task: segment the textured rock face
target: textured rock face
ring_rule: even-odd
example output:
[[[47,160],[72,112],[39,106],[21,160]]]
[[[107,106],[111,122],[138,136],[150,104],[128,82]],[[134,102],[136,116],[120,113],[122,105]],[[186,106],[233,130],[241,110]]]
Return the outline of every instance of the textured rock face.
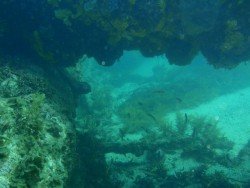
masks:
[[[50,63],[64,65],[72,64],[83,54],[94,57],[101,64],[105,66],[112,65],[123,54],[123,50],[139,49],[144,56],[152,56],[165,54],[171,63],[181,65],[185,65],[190,63],[197,52],[201,51],[208,61],[216,67],[222,67],[231,68],[243,61],[249,60],[250,41],[249,20],[249,2],[245,0],[230,1],[230,0],[221,1],[201,0],[189,2],[183,0],[179,1],[171,0],[159,0],[155,1],[147,0],[138,1],[134,0],[128,0],[124,1],[116,0],[101,1],[101,0],[90,1],[86,0],[82,1],[76,1],[44,0],[34,3],[31,1],[19,1],[18,2],[1,0],[0,43],[6,46],[1,46],[0,51],[3,53],[27,56]],[[10,15],[9,12],[16,13]]]
[[[70,90],[64,87],[64,92],[60,92],[60,87],[56,87],[54,83],[50,81],[51,78],[46,77],[40,68],[27,66],[20,68],[14,66],[10,67],[1,62],[0,73],[1,71],[0,82],[0,149],[0,187],[64,187],[73,163],[73,152],[72,147],[74,143],[75,134],[71,118],[72,112],[63,110],[63,106],[66,107],[68,102],[72,101],[72,95]],[[67,94],[68,100],[62,100],[63,94]],[[12,62],[13,65],[18,62]]]

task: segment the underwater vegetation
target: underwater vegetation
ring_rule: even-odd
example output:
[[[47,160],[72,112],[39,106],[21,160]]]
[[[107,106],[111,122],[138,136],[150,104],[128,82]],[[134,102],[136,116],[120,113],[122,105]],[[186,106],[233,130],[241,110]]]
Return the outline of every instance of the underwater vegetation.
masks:
[[[152,128],[147,130],[139,128],[132,133],[128,132],[124,133],[121,143],[113,146],[111,152],[106,154],[106,158],[107,162],[110,167],[110,175],[113,182],[120,182],[120,186],[132,186],[141,187],[145,186],[154,187],[173,187],[192,186],[196,185],[200,187],[218,187],[222,186],[231,187],[237,187],[241,185],[245,186],[246,182],[234,179],[230,172],[234,171],[241,162],[236,162],[240,158],[234,159],[230,158],[229,153],[233,146],[233,142],[224,137],[213,120],[204,117],[196,116],[189,116],[185,114],[177,113],[174,122],[159,123],[155,125],[156,129]],[[143,131],[141,139],[134,142],[128,140],[128,135],[139,133]]]
[[[44,75],[38,67],[29,67],[32,65],[20,66],[17,60],[13,59],[10,66],[8,61],[1,61],[0,74],[0,83],[1,87],[0,92],[0,179],[0,187],[63,187],[66,183],[73,165],[74,156],[73,146],[75,143],[75,135],[72,122],[70,120],[72,112],[62,111],[61,105],[67,107],[67,102],[61,102],[59,93],[63,93],[58,88],[49,81],[48,77],[44,77]]]
[[[204,74],[183,81],[181,71],[178,75],[173,71],[148,84],[149,79],[140,78],[139,84],[132,81],[140,76],[129,77],[127,85],[119,86],[119,80],[125,79],[130,70],[116,72],[112,78],[107,71],[103,74],[95,70],[88,71],[85,62],[90,57],[103,66],[112,66],[123,54],[124,50],[139,50],[144,57],[165,56],[170,64],[189,65],[198,53],[202,54],[214,68],[235,68],[239,63],[250,61],[250,3],[246,0],[197,0],[193,1],[177,0],[38,0],[0,0],[0,187],[40,188],[47,187],[249,187],[250,183],[249,160],[249,142],[240,148],[237,154],[233,156],[234,142],[223,135],[215,118],[185,113],[182,109],[189,109],[210,100],[220,95],[249,85],[241,82],[244,78],[238,79],[237,86],[230,89],[230,79],[226,79],[226,84],[214,79],[208,80]],[[75,65],[80,58],[83,62],[82,66]],[[165,115],[175,113],[172,119]],[[161,75],[166,73],[163,69]],[[171,84],[167,83],[171,79]]]
[[[77,109],[77,130],[87,137],[91,142],[96,143],[89,149],[90,143],[80,149],[83,154],[88,152],[91,159],[82,158],[82,165],[86,161],[94,159],[102,164],[100,168],[106,170],[105,175],[99,171],[87,174],[97,180],[93,182],[87,180],[88,184],[98,186],[98,182],[102,182],[106,185],[116,187],[249,187],[249,143],[245,146],[241,145],[239,150],[235,150],[238,146],[236,142],[229,137],[221,125],[221,120],[207,114],[199,115],[199,112],[187,111],[215,98],[219,95],[225,95],[239,89],[235,88],[230,90],[230,78],[224,75],[227,83],[214,85],[215,78],[223,80],[211,71],[207,80],[204,76],[200,79],[200,73],[201,67],[195,67],[191,72],[190,67],[182,68],[178,71],[168,71],[166,75],[158,75],[145,78],[142,85],[140,79],[133,82],[130,78],[118,78],[117,73],[107,71],[101,72],[97,65],[84,59],[79,69],[85,67],[84,75],[97,75],[93,77],[89,76],[88,81],[91,85],[95,85],[91,93],[82,97]],[[190,71],[190,75],[183,76],[186,68]],[[87,172],[89,167],[85,166],[81,171]],[[248,87],[242,81],[240,88]],[[164,72],[162,67],[156,67],[160,70]],[[119,80],[111,82],[114,78]],[[98,152],[98,155],[91,155]],[[123,74],[122,70],[118,73]]]
[[[65,1],[57,0],[42,0],[35,3],[31,0],[13,1],[2,0],[0,4],[0,37],[1,45],[0,52],[3,54],[13,54],[33,58],[38,63],[64,66],[73,64],[84,54],[95,58],[99,64],[106,66],[111,65],[122,56],[124,50],[140,50],[144,56],[166,55],[171,64],[185,65],[190,64],[195,55],[200,52],[205,56],[209,63],[217,67],[233,68],[241,62],[249,60],[249,56],[250,42],[249,37],[250,33],[249,29],[249,4],[247,0],[238,0],[234,1],[226,0],[198,0],[190,2],[182,0],[178,1],[170,0],[143,0],[139,1],[129,0],[109,0],[105,1],[99,0],[85,0],[79,1],[69,0]],[[9,12],[15,12],[15,14],[9,14]]]
[[[76,156],[76,161],[68,182],[67,187],[104,187],[116,187],[111,180],[108,173],[109,169],[105,161],[104,155],[105,150],[105,146],[100,139],[96,138],[95,132],[93,130],[89,131],[89,130],[84,132],[80,132],[77,137],[76,150],[77,155]]]
[[[219,158],[223,158],[225,156],[220,156],[220,154],[225,154],[232,149],[233,143],[226,138],[222,135],[217,127],[215,122],[204,117],[190,117],[186,114],[177,113],[176,117],[174,122],[167,122],[161,121],[155,122],[154,129],[152,129],[152,122],[146,123],[149,119],[140,120],[143,122],[139,122],[146,124],[143,128],[138,125],[133,124],[133,120],[130,122],[125,122],[125,126],[122,130],[130,130],[123,134],[129,134],[134,133],[139,131],[144,131],[145,136],[140,142],[145,144],[145,143],[151,146],[145,146],[149,149],[152,149],[156,147],[161,147],[161,149],[166,149],[167,151],[182,150],[181,155],[184,158],[194,158],[198,161],[203,161],[211,162],[210,159],[215,161]],[[130,127],[134,125],[134,129]],[[131,128],[134,131],[135,132],[131,132]],[[127,125],[130,128],[126,128]],[[138,118],[141,119],[141,117]]]

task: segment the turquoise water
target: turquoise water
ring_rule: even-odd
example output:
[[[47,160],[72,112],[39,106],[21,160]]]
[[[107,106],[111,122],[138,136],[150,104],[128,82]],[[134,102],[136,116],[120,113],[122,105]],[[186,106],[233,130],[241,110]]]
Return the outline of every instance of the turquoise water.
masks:
[[[83,79],[92,85],[92,92],[84,97],[78,106],[78,131],[94,132],[96,138],[100,140],[104,146],[105,161],[108,165],[111,181],[118,183],[122,187],[180,187],[189,185],[197,187],[216,186],[228,187],[239,184],[245,185],[249,178],[249,161],[248,154],[250,126],[249,121],[250,104],[248,100],[250,93],[250,65],[243,64],[232,70],[220,69],[214,69],[201,54],[196,57],[190,66],[182,67],[166,64],[167,59],[161,56],[152,58],[145,58],[137,51],[127,51],[123,56],[113,67],[108,68],[99,66],[93,63],[94,59],[86,59],[79,62],[79,67],[86,67],[82,71]],[[89,126],[86,120],[86,114],[98,121],[98,125]]]
[[[250,188],[250,33],[250,0],[244,0],[81,0],[0,0],[0,188],[183,188]]]

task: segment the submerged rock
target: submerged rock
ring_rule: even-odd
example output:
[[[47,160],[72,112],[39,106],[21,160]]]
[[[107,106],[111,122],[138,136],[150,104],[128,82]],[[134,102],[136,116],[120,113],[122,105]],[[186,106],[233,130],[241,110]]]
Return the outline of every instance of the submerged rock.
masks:
[[[64,67],[75,63],[79,57],[86,53],[89,57],[94,57],[100,65],[109,66],[114,64],[122,55],[124,50],[140,50],[142,54],[148,57],[165,54],[171,63],[179,65],[186,65],[191,63],[195,55],[200,52],[206,57],[209,62],[216,67],[221,67],[232,68],[242,62],[250,59],[249,51],[250,47],[249,16],[249,4],[247,0],[241,0],[234,1],[226,0],[222,1],[216,0],[198,0],[190,2],[182,0],[178,1],[168,0],[143,0],[139,1],[131,0],[112,0],[104,1],[100,0],[88,1],[79,1],[70,0],[66,1],[52,0],[43,0],[36,3],[29,1],[0,1],[0,42],[5,45],[0,46],[0,52],[4,54],[33,58],[37,63],[42,64],[46,63],[50,66],[56,64]],[[16,14],[9,14],[13,12]]]
[[[18,68],[14,66],[1,65],[0,70],[0,82],[1,86],[0,93],[0,187],[64,187],[68,178],[70,172],[72,168],[74,151],[73,150],[75,134],[72,118],[73,112],[68,109],[68,111],[63,110],[69,101],[73,101],[70,94],[71,91],[64,88],[64,91],[60,90],[59,84],[55,85],[54,82],[62,82],[59,80],[51,82],[49,77],[40,69],[36,67],[23,66]],[[62,100],[63,95],[67,95],[67,100]]]

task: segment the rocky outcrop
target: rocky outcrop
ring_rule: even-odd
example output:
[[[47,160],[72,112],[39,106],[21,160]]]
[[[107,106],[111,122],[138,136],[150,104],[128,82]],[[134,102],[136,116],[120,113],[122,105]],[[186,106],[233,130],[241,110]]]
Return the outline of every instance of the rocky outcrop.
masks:
[[[10,67],[5,61],[1,61],[0,73],[0,154],[0,187],[64,187],[73,165],[74,148],[75,140],[75,131],[72,119],[74,112],[74,100],[72,92],[69,86],[64,83],[63,91],[60,87],[60,77],[54,76],[54,80],[51,80],[53,76],[46,76],[46,74],[42,69],[35,66],[22,63],[16,60],[12,60]]]
[[[247,0],[226,1],[199,0],[192,2],[170,0],[152,1],[154,0],[129,1],[113,0],[103,1],[99,0],[93,1],[82,1],[78,2],[71,0],[67,1],[53,0],[42,0],[35,3],[30,0],[14,2],[2,0],[0,6],[0,42],[5,45],[0,47],[0,52],[7,54],[11,54],[32,57],[40,64],[46,63],[60,66],[73,65],[83,53],[95,58],[100,65],[107,66],[111,65],[122,56],[124,50],[140,50],[144,56],[166,55],[171,64],[185,65],[190,64],[195,55],[200,52],[206,57],[209,63],[217,67],[233,68],[242,62],[250,59],[249,52],[250,47],[249,16],[249,4]],[[8,14],[13,11],[16,14]]]

